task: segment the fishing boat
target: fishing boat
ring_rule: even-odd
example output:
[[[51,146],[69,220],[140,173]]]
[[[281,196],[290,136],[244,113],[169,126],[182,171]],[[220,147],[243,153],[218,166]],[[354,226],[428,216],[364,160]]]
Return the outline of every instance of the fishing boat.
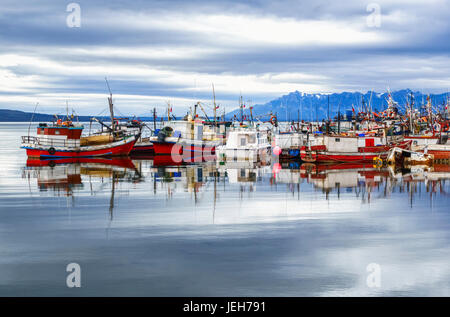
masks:
[[[22,143],[21,148],[26,149],[27,157],[54,158],[70,158],[108,156],[119,156],[128,155],[133,147],[139,136],[137,135],[126,135],[120,138],[116,138],[111,135],[99,135],[82,137],[83,125],[76,124],[70,121],[63,121],[58,120],[55,124],[40,123],[37,129],[37,136],[22,136]]]
[[[275,139],[274,145],[281,148],[280,159],[291,159],[300,158],[300,149],[304,144],[304,138],[306,134],[299,132],[281,132],[275,135],[274,141]]]
[[[214,155],[217,146],[222,144],[223,138],[218,135],[215,131],[208,126],[204,125],[201,119],[194,119],[189,116],[187,120],[174,122],[171,126],[166,126],[159,131],[157,136],[151,137],[150,140],[153,144],[155,155],[165,155],[180,156],[184,158],[200,157],[205,156]]]
[[[271,146],[268,140],[267,131],[260,131],[250,128],[239,128],[229,132],[227,139],[226,144],[217,148],[218,161],[249,161],[253,162],[264,161],[270,159],[270,150]]]
[[[67,120],[58,119],[51,124],[47,123],[40,123],[37,129],[37,136],[22,136],[22,143],[21,148],[26,149],[27,157],[52,158],[73,158],[88,157],[111,156],[123,156],[128,155],[136,142],[140,138],[140,133],[128,133],[119,129],[114,117],[112,93],[108,99],[111,117],[111,127],[98,120],[102,126],[107,128],[107,133],[100,133],[83,137],[82,134],[84,126],[78,123],[73,123],[67,114]]]
[[[349,136],[335,135],[337,136],[325,135],[322,137],[321,144],[315,145],[307,145],[302,147],[300,153],[302,160],[306,162],[371,162],[376,158],[386,159],[387,156],[390,149],[396,147],[409,150],[411,147],[411,141],[394,141],[388,143],[384,137],[378,136],[367,136],[363,134],[353,136]]]
[[[434,160],[434,156],[431,154],[427,154],[394,147],[389,152],[386,160],[389,165],[394,165],[404,167],[408,167],[416,165],[431,166]]]
[[[144,132],[149,130],[153,132],[143,121],[136,119],[122,118],[118,118],[114,117],[114,133],[117,135],[137,135],[141,136],[138,138],[131,151],[130,154],[135,155],[143,155],[152,154],[154,151],[153,144],[150,140],[150,135],[143,136]],[[111,125],[105,123],[101,120],[96,118],[92,118],[90,122],[95,121],[101,125],[101,129],[91,134],[92,136],[109,135],[113,132]],[[148,127],[148,130],[143,129]]]

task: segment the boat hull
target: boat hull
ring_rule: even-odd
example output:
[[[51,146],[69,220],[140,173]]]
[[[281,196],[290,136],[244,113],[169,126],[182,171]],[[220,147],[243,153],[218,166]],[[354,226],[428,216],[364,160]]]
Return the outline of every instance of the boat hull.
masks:
[[[366,147],[360,148],[358,152],[335,152],[327,151],[324,146],[320,146],[312,147],[311,151],[305,146],[301,148],[300,154],[303,161],[308,162],[322,162],[326,163],[341,162],[372,162],[376,158],[386,159],[390,149],[396,146],[400,148],[406,149],[410,149],[411,145],[411,141],[405,141],[395,145],[390,146],[370,147]]]
[[[101,146],[94,146],[80,147],[75,149],[67,148],[45,148],[38,145],[25,145],[21,147],[27,150],[26,151],[28,157],[45,158],[76,158],[91,157],[114,156],[124,156],[128,155],[136,142],[137,138],[128,138],[128,139]]]

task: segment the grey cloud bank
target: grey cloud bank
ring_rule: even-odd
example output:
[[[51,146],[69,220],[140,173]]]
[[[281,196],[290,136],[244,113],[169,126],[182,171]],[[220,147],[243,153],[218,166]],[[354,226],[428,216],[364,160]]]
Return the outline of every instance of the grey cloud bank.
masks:
[[[230,109],[236,107],[239,94],[255,103],[263,103],[292,91],[319,92],[361,91],[409,88],[426,92],[445,92],[450,88],[449,37],[450,1],[377,1],[381,9],[381,24],[379,28],[367,27],[367,2],[295,1],[135,1],[131,3],[120,1],[77,1],[81,8],[81,28],[68,28],[66,6],[71,2],[37,1],[20,2],[7,0],[2,2],[0,19],[0,107],[31,111],[38,100],[45,111],[58,111],[65,107],[66,99],[81,114],[90,114],[107,106],[104,76],[110,80],[118,106],[125,112],[143,114],[153,107],[164,107],[166,101],[171,100],[177,112],[182,112],[196,100],[211,101],[211,83],[214,83],[220,103]]]

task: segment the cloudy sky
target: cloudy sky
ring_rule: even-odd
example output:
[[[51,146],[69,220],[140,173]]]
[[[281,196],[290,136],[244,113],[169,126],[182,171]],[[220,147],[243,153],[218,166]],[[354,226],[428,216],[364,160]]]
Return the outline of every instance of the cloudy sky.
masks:
[[[71,1],[36,1],[0,0],[0,108],[32,111],[39,101],[38,112],[63,113],[66,102],[80,114],[99,114],[106,109],[108,92],[104,78],[108,77],[117,108],[124,114],[146,115],[154,106],[162,111],[169,100],[173,104],[175,113],[182,114],[197,100],[211,103],[213,82],[221,109],[231,110],[237,106],[239,95],[253,104],[266,102],[279,96],[296,90],[309,93],[322,92],[360,91],[410,88],[428,92],[447,92],[450,88],[450,1],[441,0],[365,1],[347,1],[249,0],[196,0],[120,1],[79,0],[80,20],[76,19],[78,10],[66,12]]]

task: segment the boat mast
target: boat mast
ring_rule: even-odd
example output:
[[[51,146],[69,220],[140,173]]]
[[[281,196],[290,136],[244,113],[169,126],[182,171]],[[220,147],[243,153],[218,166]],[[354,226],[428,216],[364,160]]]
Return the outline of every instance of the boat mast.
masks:
[[[69,112],[68,106],[68,102],[66,99],[66,113],[67,121],[69,121],[69,113],[68,110]]]
[[[33,120],[37,107],[39,103],[40,102],[37,102],[34,109],[33,113],[31,117],[28,129],[28,138],[29,140],[30,132],[31,124]]]
[[[239,102],[240,106],[240,110],[241,122],[243,125],[243,106],[242,97],[242,93],[240,96]]]
[[[114,117],[113,103],[112,98],[112,93],[107,79],[105,76],[105,79],[110,95],[108,98],[109,108],[110,109],[111,125],[113,137],[114,137],[115,126]]]
[[[413,92],[411,92],[410,95],[410,134],[413,134],[413,109],[414,101]]]
[[[170,116],[171,108],[170,101],[168,101],[167,104],[167,110],[168,118],[168,122],[170,122]]]
[[[340,111],[340,104],[339,102],[338,109],[338,134],[340,134],[340,121],[341,123],[340,118],[341,120],[340,116],[341,118]]]
[[[329,94],[326,96],[328,97],[327,100],[327,111],[328,121],[330,121],[330,105]]]
[[[217,108],[216,104],[215,93],[214,84],[212,84],[213,94],[213,98],[214,114],[214,127],[218,126],[217,125],[216,118],[217,118],[216,109]]]

